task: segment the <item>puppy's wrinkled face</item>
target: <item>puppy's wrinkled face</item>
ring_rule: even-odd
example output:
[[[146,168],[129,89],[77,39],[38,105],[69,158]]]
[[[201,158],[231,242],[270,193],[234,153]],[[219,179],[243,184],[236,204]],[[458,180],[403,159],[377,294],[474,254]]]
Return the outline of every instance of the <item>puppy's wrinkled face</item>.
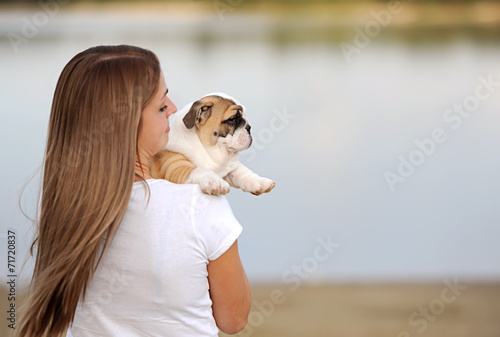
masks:
[[[189,129],[196,127],[196,131],[202,143],[206,146],[214,146],[218,144],[225,145],[229,151],[241,151],[248,148],[252,142],[252,138],[250,132],[250,126],[247,121],[242,106],[237,104],[232,100],[213,95],[214,96],[207,96],[193,103],[189,111],[183,119],[185,126]]]

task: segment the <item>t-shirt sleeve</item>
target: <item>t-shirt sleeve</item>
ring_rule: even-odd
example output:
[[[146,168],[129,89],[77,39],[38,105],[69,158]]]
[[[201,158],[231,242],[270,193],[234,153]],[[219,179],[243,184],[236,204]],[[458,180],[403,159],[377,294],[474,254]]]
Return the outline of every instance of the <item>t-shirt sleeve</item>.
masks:
[[[242,232],[242,227],[235,217],[225,196],[212,196],[204,194],[199,189],[199,193],[194,193],[192,208],[192,219],[199,241],[204,248],[206,252],[208,260],[214,260],[218,258],[231,247]]]

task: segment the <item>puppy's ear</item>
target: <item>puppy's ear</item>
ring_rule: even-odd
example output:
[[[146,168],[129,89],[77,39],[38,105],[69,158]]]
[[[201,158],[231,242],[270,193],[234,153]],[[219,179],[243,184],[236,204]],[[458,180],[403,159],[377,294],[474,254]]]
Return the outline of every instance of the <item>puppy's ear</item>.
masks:
[[[193,104],[187,114],[184,116],[183,121],[186,127],[189,129],[193,128],[197,121],[199,125],[203,125],[206,121],[211,115],[211,108],[214,104],[211,102],[204,103],[200,101],[193,102]]]
[[[195,104],[194,102],[187,114],[184,116],[183,121],[185,125],[188,129],[191,129],[193,127],[194,127],[196,117],[196,113]]]

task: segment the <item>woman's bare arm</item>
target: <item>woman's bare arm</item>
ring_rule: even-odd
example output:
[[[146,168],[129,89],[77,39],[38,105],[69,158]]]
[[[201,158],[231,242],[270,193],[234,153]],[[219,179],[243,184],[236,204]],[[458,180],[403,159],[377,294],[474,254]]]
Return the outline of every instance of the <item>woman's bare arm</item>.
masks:
[[[212,306],[214,318],[219,329],[226,334],[235,334],[242,330],[247,325],[251,302],[251,294],[249,284],[242,265],[239,255],[237,240],[228,250],[217,259],[209,262],[208,267],[208,277],[210,289],[210,293],[213,304]]]

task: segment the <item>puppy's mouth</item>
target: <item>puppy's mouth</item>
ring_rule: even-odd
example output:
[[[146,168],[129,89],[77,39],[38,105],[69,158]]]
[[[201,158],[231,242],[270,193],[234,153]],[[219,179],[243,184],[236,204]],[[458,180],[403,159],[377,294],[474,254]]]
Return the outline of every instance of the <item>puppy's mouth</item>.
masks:
[[[253,140],[252,136],[249,136],[248,144],[241,147],[235,148],[230,147],[230,149],[232,149],[236,151],[242,151],[248,149],[252,144]]]
[[[232,138],[234,139],[228,144],[228,150],[234,152],[239,152],[247,149],[252,145],[253,139],[253,138],[249,132],[248,133],[244,132],[241,132],[236,139]]]

